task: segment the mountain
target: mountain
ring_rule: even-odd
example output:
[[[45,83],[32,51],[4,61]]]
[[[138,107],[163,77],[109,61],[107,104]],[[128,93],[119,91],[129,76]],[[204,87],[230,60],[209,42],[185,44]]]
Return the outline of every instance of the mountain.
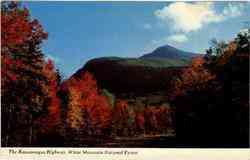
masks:
[[[83,68],[79,69],[73,76],[78,76],[87,71],[93,74],[97,81],[99,87],[107,89],[113,93],[117,95],[124,93],[131,93],[141,95],[145,93],[160,92],[166,92],[172,78],[180,74],[184,68],[190,64],[191,60],[196,54],[183,51],[175,48],[168,45],[165,45],[156,49],[151,53],[138,58],[131,58],[109,57],[102,57],[93,59],[89,61],[85,64]]]
[[[162,60],[162,58],[167,59],[190,59],[196,56],[197,56],[197,54],[189,52],[183,51],[179,49],[173,47],[169,45],[165,45],[163,46],[162,46],[156,49],[152,52],[144,55],[139,58],[142,59],[157,59],[161,58]]]

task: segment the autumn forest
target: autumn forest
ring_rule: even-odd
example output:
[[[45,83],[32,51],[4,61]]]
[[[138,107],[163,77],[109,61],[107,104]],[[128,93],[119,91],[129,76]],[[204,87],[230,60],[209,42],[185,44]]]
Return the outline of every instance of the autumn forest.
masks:
[[[90,61],[69,78],[63,78],[60,72],[56,67],[52,59],[46,59],[41,48],[42,43],[49,38],[49,34],[39,21],[31,17],[29,10],[19,3],[13,2],[3,2],[1,6],[1,146],[6,147],[139,147],[243,147],[249,147],[249,73],[250,39],[250,28],[243,31],[239,31],[238,35],[229,41],[212,40],[210,47],[206,49],[206,54],[200,54],[180,63],[188,65],[156,67],[145,63],[154,62],[147,59],[102,59]]]

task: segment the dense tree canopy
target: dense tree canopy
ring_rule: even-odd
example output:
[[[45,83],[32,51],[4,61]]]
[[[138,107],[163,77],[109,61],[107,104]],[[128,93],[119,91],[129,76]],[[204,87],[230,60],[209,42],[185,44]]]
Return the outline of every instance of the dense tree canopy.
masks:
[[[194,146],[206,147],[213,146],[247,146],[248,142],[249,114],[249,95],[248,91],[249,85],[249,61],[250,57],[249,38],[250,29],[246,29],[238,34],[235,39],[228,43],[215,41],[204,58],[194,59],[193,64],[182,72],[180,76],[173,80],[172,92],[170,94],[170,99],[176,108],[176,129],[178,140],[183,144]]]

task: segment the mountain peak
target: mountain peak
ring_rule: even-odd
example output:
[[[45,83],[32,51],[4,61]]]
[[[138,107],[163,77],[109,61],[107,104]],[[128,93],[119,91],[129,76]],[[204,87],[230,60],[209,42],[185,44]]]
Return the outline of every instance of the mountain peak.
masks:
[[[160,58],[177,59],[190,59],[196,56],[197,56],[197,54],[189,52],[183,51],[167,44],[166,45],[156,48],[153,52],[146,54],[145,54],[139,58],[146,59],[156,59]]]

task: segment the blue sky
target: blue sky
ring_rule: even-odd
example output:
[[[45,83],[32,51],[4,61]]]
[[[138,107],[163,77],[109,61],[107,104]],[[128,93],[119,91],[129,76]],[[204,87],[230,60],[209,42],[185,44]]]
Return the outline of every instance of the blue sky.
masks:
[[[228,2],[196,2],[192,3],[182,2],[24,2],[24,5],[29,8],[32,16],[40,21],[44,28],[49,34],[49,38],[42,46],[43,51],[46,56],[52,58],[65,77],[68,77],[84,65],[89,60],[93,58],[107,56],[133,57],[137,57],[149,52],[162,45],[168,44],[181,49],[198,53],[203,53],[205,49],[209,47],[209,40],[215,37],[220,40],[231,40],[244,26],[243,21],[250,21],[250,3],[242,2],[226,3]]]

